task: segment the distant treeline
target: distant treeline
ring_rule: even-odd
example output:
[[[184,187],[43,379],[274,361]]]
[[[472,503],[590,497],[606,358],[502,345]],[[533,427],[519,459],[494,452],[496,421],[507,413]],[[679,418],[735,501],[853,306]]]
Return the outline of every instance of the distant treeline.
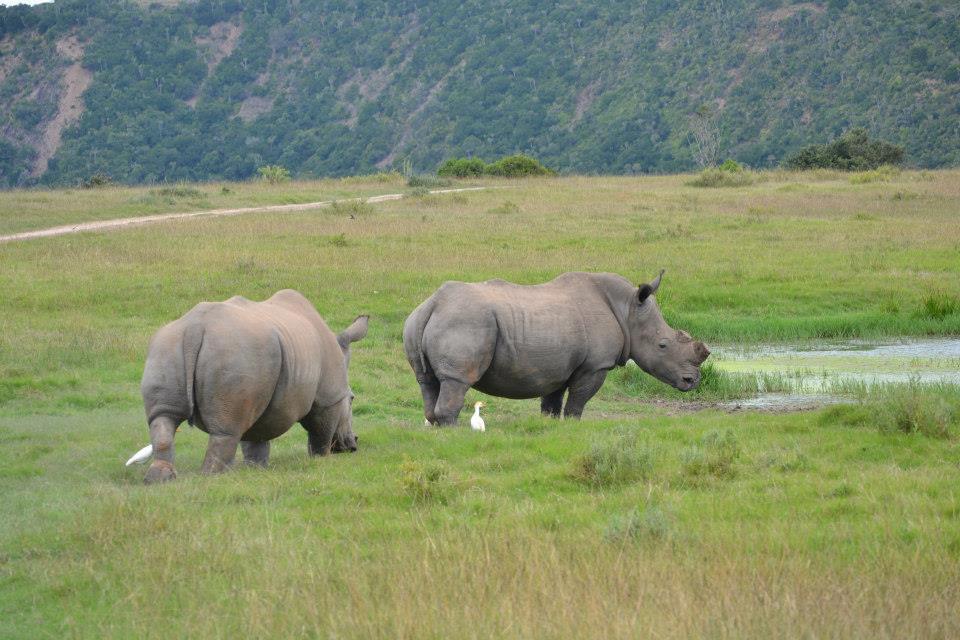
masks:
[[[68,62],[57,52],[57,42],[71,34],[83,45],[82,66],[93,74],[80,119],[63,133],[62,144],[40,181],[46,184],[77,184],[99,173],[121,183],[250,178],[265,165],[285,166],[296,177],[366,173],[409,165],[417,171],[433,172],[446,157],[496,158],[522,152],[561,172],[596,173],[674,172],[699,168],[692,116],[701,139],[715,142],[717,159],[732,158],[752,168],[774,167],[804,146],[829,140],[856,126],[904,148],[910,163],[927,168],[960,163],[960,3],[791,2],[780,0],[726,0],[722,3],[610,0],[546,3],[529,0],[436,0],[427,7],[412,0],[318,0],[212,0],[154,4],[116,0],[59,0],[51,4],[0,9],[0,37],[5,38],[5,74],[0,76],[0,186],[30,184],[40,130],[57,115],[60,77]]]

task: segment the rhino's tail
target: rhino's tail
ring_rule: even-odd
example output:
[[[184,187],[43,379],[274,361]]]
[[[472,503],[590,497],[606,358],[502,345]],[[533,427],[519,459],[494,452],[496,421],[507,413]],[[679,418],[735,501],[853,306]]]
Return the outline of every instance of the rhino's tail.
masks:
[[[182,344],[185,375],[185,383],[188,408],[187,422],[194,427],[197,413],[195,388],[196,368],[203,341],[204,329],[202,323],[192,323],[184,331]]]
[[[407,319],[404,325],[403,336],[404,349],[408,360],[419,382],[423,382],[433,377],[433,372],[424,352],[423,345],[423,336],[427,323],[432,315],[435,304],[434,297],[432,296],[415,309]]]

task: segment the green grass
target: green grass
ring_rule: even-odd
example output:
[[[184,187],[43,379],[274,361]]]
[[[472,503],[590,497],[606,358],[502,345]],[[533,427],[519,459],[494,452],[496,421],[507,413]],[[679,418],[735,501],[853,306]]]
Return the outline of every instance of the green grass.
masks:
[[[538,402],[485,398],[488,432],[424,428],[419,390],[400,349],[403,318],[445,279],[540,282],[568,270],[615,271],[640,282],[667,268],[658,299],[670,322],[713,344],[856,336],[959,335],[960,171],[891,174],[888,180],[852,185],[847,174],[771,172],[748,186],[709,190],[685,186],[690,177],[536,179],[512,182],[508,188],[334,207],[305,213],[194,220],[0,245],[0,637],[428,637],[954,637],[960,634],[960,494],[956,388],[856,389],[853,403],[812,413],[780,414],[684,409],[754,394],[758,387],[791,389],[792,379],[772,370],[763,379],[706,366],[701,390],[683,397],[630,367],[614,371],[580,422],[544,420]],[[238,294],[261,300],[284,286],[301,290],[337,330],[361,313],[371,313],[370,333],[353,350],[351,370],[359,453],[309,460],[300,427],[276,441],[269,470],[239,468],[213,479],[198,475],[206,435],[186,427],[177,435],[177,482],[143,488],[143,468],[125,469],[122,462],[147,441],[137,387],[150,334],[197,303]],[[6,232],[90,219],[209,207],[255,205],[407,190],[400,176],[365,180],[0,193],[0,225]]]

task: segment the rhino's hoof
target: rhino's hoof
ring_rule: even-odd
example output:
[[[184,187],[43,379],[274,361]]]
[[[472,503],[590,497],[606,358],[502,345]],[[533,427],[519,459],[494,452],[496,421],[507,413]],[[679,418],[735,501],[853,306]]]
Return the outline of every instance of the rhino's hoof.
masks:
[[[176,479],[176,473],[172,464],[168,462],[160,460],[154,460],[148,470],[144,479],[144,484],[155,484],[170,481]]]

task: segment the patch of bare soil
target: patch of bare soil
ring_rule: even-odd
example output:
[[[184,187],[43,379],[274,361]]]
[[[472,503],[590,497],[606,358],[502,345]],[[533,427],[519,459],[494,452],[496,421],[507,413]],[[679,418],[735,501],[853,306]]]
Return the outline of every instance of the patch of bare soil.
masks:
[[[213,24],[210,28],[208,36],[195,38],[195,42],[201,52],[201,56],[207,67],[207,75],[209,76],[217,66],[235,50],[240,37],[243,32],[243,26],[229,21],[224,21]],[[199,89],[198,94],[186,101],[191,108],[196,105],[199,95]]]
[[[594,80],[578,93],[576,99],[574,116],[569,123],[568,128],[572,129],[582,118],[585,113],[593,103],[599,94],[600,80]]]
[[[242,102],[237,114],[240,119],[246,123],[248,123],[260,116],[272,110],[274,102],[273,99],[259,96],[249,96]]]
[[[464,68],[466,60],[462,59],[453,67],[430,88],[419,104],[406,119],[400,138],[389,154],[375,164],[380,170],[392,165],[398,153],[406,146],[413,134],[413,125],[422,112],[435,101],[436,97],[444,88],[451,77]]]
[[[57,53],[63,58],[72,63],[64,70],[61,82],[62,90],[59,96],[57,114],[44,125],[40,138],[36,146],[37,156],[31,171],[31,177],[38,177],[46,171],[50,160],[59,148],[64,130],[79,119],[84,109],[82,96],[93,80],[93,74],[79,64],[83,53],[83,46],[75,36],[69,36],[56,41]]]
[[[815,14],[822,14],[825,10],[824,6],[811,2],[805,2],[786,6],[761,14],[757,21],[757,29],[750,41],[749,50],[754,53],[765,53],[770,45],[782,37],[783,31],[780,23],[802,11],[809,11]]]

